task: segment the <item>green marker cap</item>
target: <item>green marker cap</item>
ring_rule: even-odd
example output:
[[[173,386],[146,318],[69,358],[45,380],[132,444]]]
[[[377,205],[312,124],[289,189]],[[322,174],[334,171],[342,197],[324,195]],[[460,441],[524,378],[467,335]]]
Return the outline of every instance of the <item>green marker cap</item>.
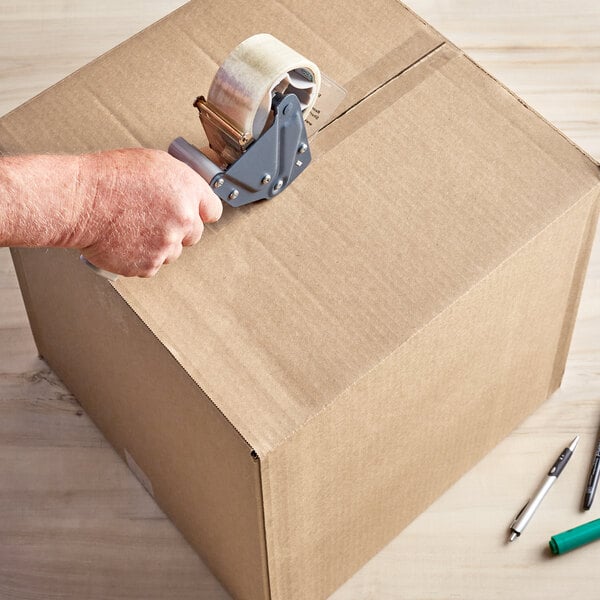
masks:
[[[598,519],[584,524],[551,537],[549,544],[552,553],[556,555],[563,554],[600,538],[600,519]]]

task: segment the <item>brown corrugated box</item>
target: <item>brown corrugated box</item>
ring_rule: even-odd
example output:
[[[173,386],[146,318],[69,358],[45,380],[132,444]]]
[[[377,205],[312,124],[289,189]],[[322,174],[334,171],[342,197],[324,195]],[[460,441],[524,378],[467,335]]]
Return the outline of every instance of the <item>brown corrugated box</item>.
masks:
[[[206,92],[219,64],[237,43],[254,33],[269,31],[309,58],[349,91],[344,104],[314,141],[315,162],[280,198],[237,209],[226,208],[221,222],[208,227],[203,240],[151,280],[121,279],[114,285],[90,272],[72,251],[12,250],[38,349],[236,600],[323,600],[554,391],[560,383],[599,207],[599,166],[441,36],[395,0],[359,3],[266,0],[260,5],[225,0],[219,4],[194,1],[0,120],[0,149],[4,152],[77,152],[136,145],[164,148],[179,134],[200,145],[204,137],[191,104],[196,95]]]

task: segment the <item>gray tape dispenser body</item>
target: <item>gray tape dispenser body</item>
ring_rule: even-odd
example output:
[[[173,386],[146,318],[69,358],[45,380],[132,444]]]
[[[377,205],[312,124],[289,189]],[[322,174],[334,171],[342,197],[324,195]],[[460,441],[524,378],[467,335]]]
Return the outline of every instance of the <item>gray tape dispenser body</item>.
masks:
[[[194,146],[181,137],[172,142],[168,150],[171,155],[185,163],[202,176],[211,186],[220,199],[234,207],[239,207],[259,200],[272,198],[279,194],[303,172],[311,161],[311,155],[301,107],[297,96],[292,93],[284,95],[275,93],[272,100],[273,122],[261,135],[242,150],[239,158],[225,169],[220,167]]]

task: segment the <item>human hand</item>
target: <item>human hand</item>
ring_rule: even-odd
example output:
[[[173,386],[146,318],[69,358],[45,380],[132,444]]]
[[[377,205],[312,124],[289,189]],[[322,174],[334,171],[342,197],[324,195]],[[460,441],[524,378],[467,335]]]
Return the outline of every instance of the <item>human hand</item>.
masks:
[[[109,151],[80,156],[77,194],[81,196],[82,207],[69,244],[80,248],[83,256],[95,266],[113,273],[128,276],[152,277],[163,265],[175,261],[180,255],[184,246],[189,246],[198,242],[203,232],[204,224],[217,221],[222,213],[222,204],[205,180],[187,166],[163,151],[135,148]]]

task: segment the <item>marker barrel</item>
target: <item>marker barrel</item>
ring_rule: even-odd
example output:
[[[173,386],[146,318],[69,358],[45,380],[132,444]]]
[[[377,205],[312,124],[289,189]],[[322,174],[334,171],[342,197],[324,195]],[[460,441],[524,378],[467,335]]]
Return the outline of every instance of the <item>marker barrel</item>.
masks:
[[[557,555],[565,553],[596,540],[600,539],[600,518],[551,537],[549,544],[552,553]]]

